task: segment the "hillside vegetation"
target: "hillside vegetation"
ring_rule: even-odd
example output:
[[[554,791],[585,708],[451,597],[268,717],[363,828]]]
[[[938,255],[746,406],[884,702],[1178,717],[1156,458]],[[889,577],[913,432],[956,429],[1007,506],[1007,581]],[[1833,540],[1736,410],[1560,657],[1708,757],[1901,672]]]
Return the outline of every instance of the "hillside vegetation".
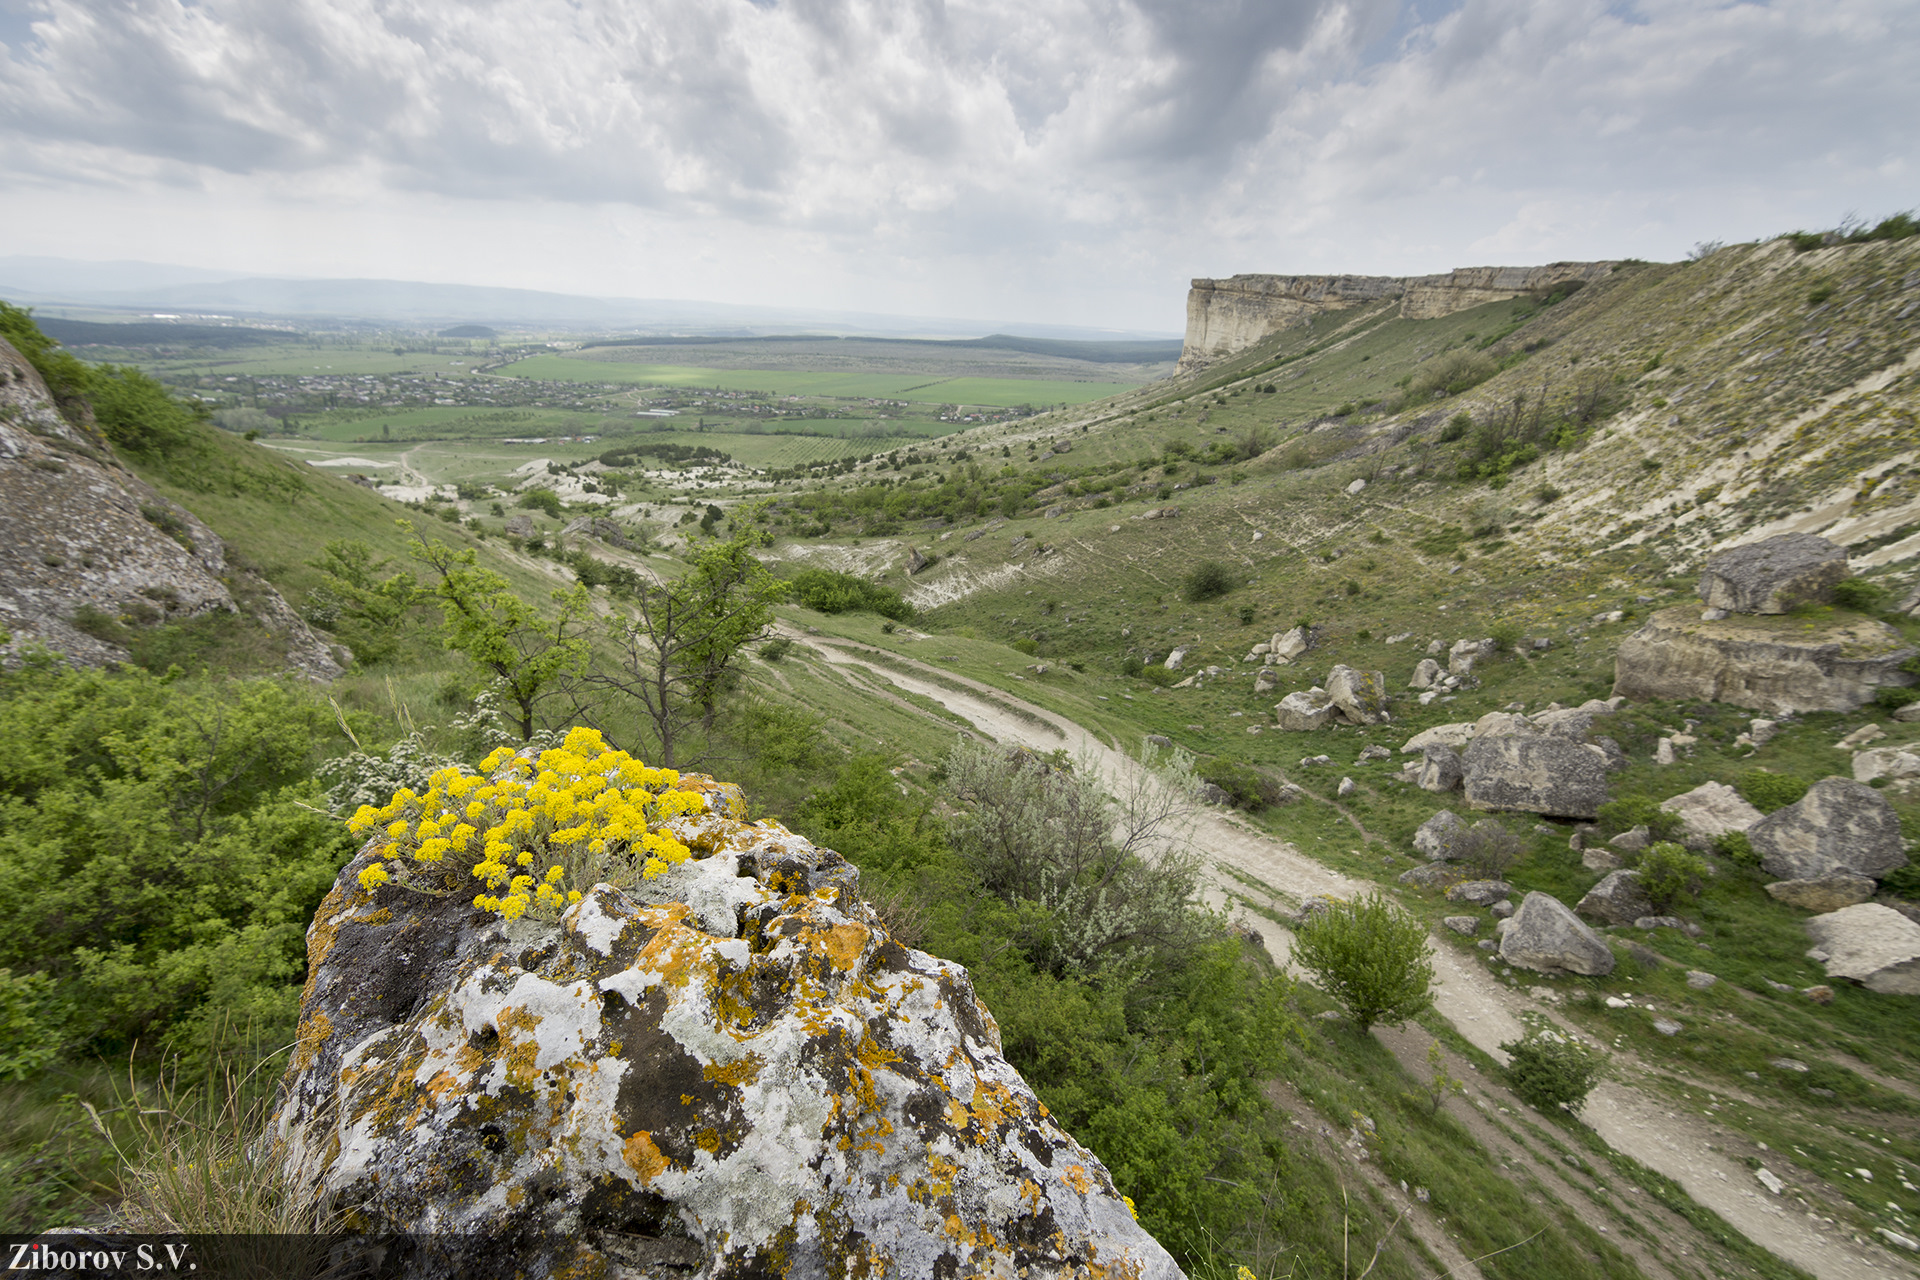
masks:
[[[1195,1276],[1787,1276],[1808,1274],[1563,1109],[1523,1103],[1500,1059],[1440,1012],[1405,1001],[1401,1026],[1366,1030],[1251,938],[1301,919],[1302,893],[1198,860],[1115,845],[1094,789],[1085,843],[1037,881],[1009,872],[993,824],[1024,805],[1063,803],[1096,775],[1065,754],[985,755],[955,697],[1065,747],[1064,723],[1150,760],[1180,795],[1211,782],[1248,826],[1393,899],[1452,965],[1471,967],[1515,1006],[1609,1048],[1614,1087],[1672,1115],[1682,1141],[1787,1182],[1779,1205],[1827,1243],[1896,1266],[1920,1219],[1920,1055],[1911,1000],[1840,984],[1819,1004],[1799,912],[1762,892],[1764,875],[1729,848],[1674,907],[1698,928],[1614,937],[1623,964],[1605,979],[1516,972],[1441,924],[1454,905],[1401,883],[1418,826],[1448,802],[1401,779],[1397,748],[1425,727],[1608,695],[1616,645],[1654,609],[1688,602],[1704,554],[1779,530],[1818,532],[1848,547],[1865,587],[1829,616],[1876,616],[1920,642],[1910,596],[1920,569],[1920,238],[1803,247],[1790,240],[1724,248],[1689,264],[1625,264],[1587,288],[1411,322],[1374,307],[1323,317],[1204,370],[1101,401],[779,473],[586,446],[533,472],[449,455],[447,483],[383,495],[180,416],[181,443],[125,457],[362,659],[329,690],[233,678],[207,624],[161,624],[135,653],[148,669],[101,676],[34,662],[6,674],[0,706],[36,747],[1,785],[40,878],[100,904],[91,922],[16,878],[1,992],[1,1204],[11,1231],[91,1218],[141,1200],[163,1155],[139,1150],[137,1093],[265,1054],[268,1086],[303,976],[297,923],[351,850],[326,813],[519,734],[433,585],[436,540],[528,605],[532,633],[576,612],[581,676],[623,661],[610,619],[730,546],[772,570],[776,635],[737,639],[737,659],[699,688],[704,714],[680,764],[741,782],[757,808],[852,858],[899,937],[969,966],[1015,1063],[1062,1122],[1105,1161],[1146,1224]],[[1710,779],[1732,782],[1764,810],[1850,765],[1835,742],[1871,721],[1898,745],[1920,735],[1879,708],[1788,717],[1763,749],[1741,740],[1754,713],[1714,703],[1625,707],[1607,726],[1626,754],[1602,837],[1633,826],[1654,803]],[[1273,728],[1272,703],[1324,680],[1334,662],[1387,674],[1391,724],[1290,734]],[[1573,902],[1599,878],[1569,846],[1572,825],[1507,817],[1499,878]],[[587,720],[648,759],[659,745],[653,721],[584,678],[536,708],[539,730]],[[1405,689],[1430,642],[1485,637],[1501,649],[1472,685],[1419,704]],[[217,763],[191,745],[210,717],[259,726],[247,769],[196,808],[184,800]],[[1249,649],[1299,624],[1314,642],[1294,665],[1263,668]],[[72,1097],[93,1102],[119,1147],[76,1125]],[[1915,848],[1920,796],[1885,787]],[[1055,777],[1034,796],[998,796],[990,780]],[[150,870],[113,852],[133,840],[157,851]],[[1898,873],[1883,888],[1913,901],[1920,876]],[[275,831],[284,867],[260,863],[263,831]],[[1655,763],[1657,743],[1691,737],[1674,764]]]

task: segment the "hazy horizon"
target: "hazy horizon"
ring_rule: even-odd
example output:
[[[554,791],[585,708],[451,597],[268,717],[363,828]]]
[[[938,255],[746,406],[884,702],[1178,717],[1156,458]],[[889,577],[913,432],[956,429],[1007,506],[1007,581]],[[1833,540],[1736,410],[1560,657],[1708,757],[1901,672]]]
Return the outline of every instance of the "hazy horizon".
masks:
[[[1179,332],[1188,279],[1250,272],[1420,275],[1463,266],[1620,257],[1675,259],[1701,240],[1735,241],[1914,207],[1920,183],[1920,79],[1910,74],[1920,37],[1908,0],[1292,0],[1075,0],[882,3],[878,0],[530,0],[509,7],[373,0],[349,8],[319,0],[0,0],[0,212],[14,256],[175,264],[221,276],[418,281],[574,295],[910,317],[979,317],[1103,331]]]

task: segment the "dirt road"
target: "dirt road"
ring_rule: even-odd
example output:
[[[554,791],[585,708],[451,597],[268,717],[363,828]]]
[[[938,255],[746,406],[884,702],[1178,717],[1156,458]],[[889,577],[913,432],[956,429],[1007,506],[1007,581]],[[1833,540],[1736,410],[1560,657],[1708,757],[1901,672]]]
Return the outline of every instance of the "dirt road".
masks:
[[[1750,1240],[1823,1280],[1869,1280],[1917,1273],[1906,1261],[1873,1247],[1862,1247],[1829,1223],[1809,1220],[1760,1188],[1750,1170],[1708,1147],[1727,1138],[1694,1115],[1677,1113],[1657,1097],[1624,1083],[1608,1082],[1595,1089],[1581,1115],[1610,1146],[1674,1180],[1698,1203],[1712,1209]],[[916,675],[863,659],[858,645],[802,635],[793,636],[834,665],[857,667],[900,688],[936,700],[996,741],[1048,751],[1063,747],[1072,755],[1091,757],[1114,780],[1141,766],[1071,720],[1016,699],[1005,691],[895,657],[924,674]],[[1228,873],[1229,867],[1297,899],[1313,894],[1348,896],[1372,887],[1331,870],[1291,845],[1257,830],[1228,813],[1210,808],[1199,817],[1194,834],[1196,846],[1211,858],[1212,901],[1247,893],[1247,886]],[[1522,1034],[1519,1011],[1547,1012],[1503,985],[1445,943],[1435,945],[1436,1007],[1470,1043],[1504,1062],[1499,1044]],[[1279,964],[1288,961],[1290,936],[1285,928],[1261,916],[1249,916]]]

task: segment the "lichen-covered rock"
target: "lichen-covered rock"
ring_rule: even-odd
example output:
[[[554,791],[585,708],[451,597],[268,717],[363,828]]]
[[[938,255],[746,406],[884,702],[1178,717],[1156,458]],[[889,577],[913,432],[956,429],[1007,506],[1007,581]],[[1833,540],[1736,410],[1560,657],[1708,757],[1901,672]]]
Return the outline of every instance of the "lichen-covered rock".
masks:
[[[1443,793],[1459,790],[1463,784],[1465,769],[1459,754],[1447,746],[1431,743],[1423,751],[1423,757],[1416,776],[1417,785],[1428,792]]]
[[[1840,871],[1834,871],[1815,878],[1775,881],[1764,886],[1767,893],[1778,901],[1810,911],[1822,913],[1830,912],[1870,900],[1875,890],[1875,882],[1870,878]]]
[[[1829,777],[1816,782],[1800,800],[1765,817],[1746,830],[1752,848],[1768,873],[1787,880],[1804,880],[1839,871],[1877,879],[1906,863],[1898,816],[1887,801],[1875,789],[1844,778]]]
[[[1550,816],[1592,819],[1608,797],[1608,771],[1606,757],[1595,749],[1557,735],[1535,734],[1528,736],[1476,736],[1463,754],[1465,796],[1469,803],[1478,809],[1528,812]]]
[[[1711,848],[1717,838],[1723,834],[1746,831],[1764,816],[1727,784],[1709,781],[1691,790],[1661,802],[1661,809],[1678,815],[1682,821],[1681,841],[1686,847],[1697,851]]]
[[[1513,885],[1497,880],[1470,880],[1455,884],[1447,889],[1445,895],[1447,901],[1485,907],[1509,897],[1513,890]]]
[[[1607,944],[1558,899],[1536,890],[1527,894],[1511,918],[1503,922],[1499,951],[1501,958],[1514,965],[1545,972],[1567,971],[1590,976],[1604,976],[1615,968],[1615,958]]]
[[[1642,883],[1638,871],[1616,870],[1608,874],[1581,898],[1574,908],[1577,915],[1611,925],[1631,924],[1640,917],[1652,915],[1654,904]]]
[[[1829,619],[1736,616],[1709,621],[1690,608],[1678,607],[1655,612],[1639,630],[1622,640],[1616,655],[1615,694],[1635,699],[1716,701],[1777,715],[1818,711],[1853,711],[1872,700],[1880,687],[1910,685],[1914,679],[1900,668],[1917,651],[1886,623],[1853,615],[1838,615]]]
[[[1060,1128],[1001,1054],[997,1027],[959,966],[901,946],[854,893],[854,868],[773,823],[746,824],[737,789],[683,777],[681,788],[706,789],[717,810],[668,824],[695,857],[629,890],[597,885],[555,925],[502,921],[458,899],[359,887],[373,846],[346,867],[312,923],[301,1025],[275,1119],[294,1186],[342,1211],[354,1230],[412,1239],[404,1274],[436,1277],[509,1272],[528,1277],[645,1275],[658,1263],[706,1278],[782,1275],[1178,1277],[1178,1266],[1134,1220],[1102,1164]]]
[[[1362,726],[1382,723],[1390,719],[1385,677],[1381,672],[1362,672],[1343,664],[1335,664],[1328,677],[1326,691],[1341,717],[1349,723]]]
[[[1733,548],[1710,557],[1706,564],[1697,590],[1707,608],[1747,614],[1782,614],[1802,603],[1831,602],[1833,587],[1849,575],[1846,551],[1820,536],[1804,533],[1788,533]]]

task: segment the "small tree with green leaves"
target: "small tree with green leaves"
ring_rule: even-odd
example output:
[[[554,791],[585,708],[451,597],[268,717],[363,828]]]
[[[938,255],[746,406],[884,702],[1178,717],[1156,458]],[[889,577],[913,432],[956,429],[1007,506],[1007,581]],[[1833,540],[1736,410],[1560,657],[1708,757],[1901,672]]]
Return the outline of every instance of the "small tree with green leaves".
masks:
[[[478,566],[474,549],[456,551],[437,540],[423,539],[414,534],[411,552],[434,576],[425,593],[442,604],[445,648],[462,653],[481,674],[492,678],[510,705],[510,714],[523,742],[535,734],[537,707],[562,690],[563,678],[583,668],[589,652],[584,630],[592,612],[587,589],[579,585],[551,593],[556,609],[550,616],[519,598],[501,574]],[[402,528],[413,535],[411,523],[402,521]]]
[[[1399,1026],[1432,1005],[1433,955],[1424,926],[1378,893],[1350,902],[1338,902],[1313,914],[1295,935],[1292,957],[1315,979],[1316,985],[1342,1005],[1364,1033],[1377,1021]]]
[[[1422,1084],[1419,1092],[1403,1095],[1407,1101],[1427,1109],[1430,1115],[1435,1115],[1449,1096],[1465,1096],[1465,1081],[1447,1074],[1444,1052],[1438,1039],[1431,1041],[1426,1056],[1430,1077]]]
[[[1642,854],[1635,869],[1657,913],[1662,913],[1690,901],[1698,894],[1704,877],[1711,872],[1705,860],[1675,842],[1656,842]]]

